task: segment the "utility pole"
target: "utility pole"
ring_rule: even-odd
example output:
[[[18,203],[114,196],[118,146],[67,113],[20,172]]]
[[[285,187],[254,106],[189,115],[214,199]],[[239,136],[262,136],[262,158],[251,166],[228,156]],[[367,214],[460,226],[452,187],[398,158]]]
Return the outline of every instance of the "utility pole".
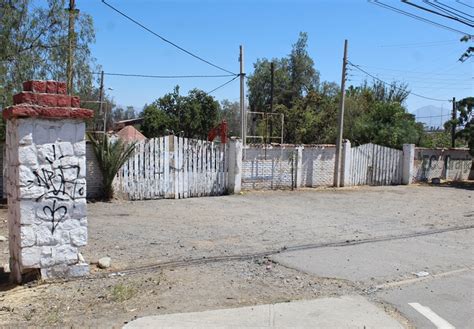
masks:
[[[270,100],[270,113],[273,113],[273,108],[274,100],[273,102],[274,96],[274,63],[272,60],[271,64],[270,69],[271,67],[271,81]],[[273,120],[270,120],[270,132],[269,136],[272,137],[273,135]],[[269,116],[272,117],[272,115]]]
[[[341,88],[341,96],[339,113],[338,122],[338,132],[336,146],[335,164],[334,177],[334,187],[340,187],[341,173],[341,161],[342,145],[343,135],[344,117],[345,95],[346,70],[347,62],[347,53],[348,43],[347,38],[344,43],[344,53],[342,69]]]
[[[105,111],[103,114],[103,98],[104,80],[104,71],[101,71],[100,81],[99,98],[99,113],[104,115],[104,133],[106,132],[106,128],[105,125],[106,121],[105,116]]]
[[[244,46],[240,45],[240,54],[239,58],[240,66],[240,103],[241,125],[241,132],[242,144],[244,148],[246,144],[246,135],[247,121],[245,107],[244,82],[245,84],[244,62],[244,52],[243,47]]]
[[[456,101],[455,97],[453,97],[452,102],[452,116],[451,135],[451,147],[454,148],[455,146],[455,138],[456,126],[455,121],[457,117],[456,108]]]
[[[79,11],[79,10],[75,8],[75,0],[69,0],[69,8],[67,9],[69,12],[69,17],[68,40],[68,53],[66,73],[67,77],[67,91],[70,96],[73,92],[73,67],[75,47],[76,40],[75,29],[75,18]]]

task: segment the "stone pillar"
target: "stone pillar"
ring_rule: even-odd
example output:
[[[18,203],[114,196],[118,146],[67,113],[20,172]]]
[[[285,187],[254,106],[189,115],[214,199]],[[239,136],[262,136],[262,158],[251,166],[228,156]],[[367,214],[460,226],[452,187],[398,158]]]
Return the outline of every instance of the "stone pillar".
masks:
[[[411,184],[413,179],[414,173],[414,167],[415,149],[415,145],[413,144],[404,144],[403,147],[402,173],[402,184],[407,185]]]
[[[228,162],[229,160],[228,177],[229,185],[228,190],[229,194],[236,194],[241,192],[242,168],[242,144],[241,139],[231,138],[228,143]]]
[[[343,145],[342,153],[341,170],[341,178],[340,182],[342,187],[346,186],[351,186],[351,167],[352,163],[351,154],[351,144],[349,140],[344,140]]]
[[[28,81],[23,84],[24,91],[14,96],[14,105],[5,109],[2,114],[7,123],[6,144],[7,183],[10,266],[13,280],[20,283],[24,274],[36,271],[44,278],[81,276],[88,273],[89,268],[80,255],[78,248],[86,245],[87,240],[85,136],[85,120],[93,116],[93,111],[79,108],[80,102],[78,97],[66,95],[66,84],[52,81]]]

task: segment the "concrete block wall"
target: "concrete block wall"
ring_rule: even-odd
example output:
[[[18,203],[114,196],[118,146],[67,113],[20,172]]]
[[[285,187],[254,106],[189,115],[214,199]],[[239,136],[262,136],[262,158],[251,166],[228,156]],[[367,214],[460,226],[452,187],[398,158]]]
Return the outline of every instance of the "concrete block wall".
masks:
[[[328,186],[332,186],[333,184],[335,160],[335,145],[307,145],[309,146],[304,146],[302,164],[302,182],[301,186],[309,187]]]
[[[95,199],[103,197],[102,173],[97,159],[94,153],[92,143],[86,141],[86,168],[87,176],[86,174],[87,188],[87,199]]]
[[[242,163],[242,189],[282,189],[294,187],[307,187],[332,186],[333,182],[335,155],[335,145],[292,145],[270,146],[265,147],[258,145],[248,145],[244,151],[244,155]]]
[[[415,148],[413,180],[416,181],[429,181],[433,178],[440,178],[450,180],[468,180],[473,160],[468,149],[437,149]]]
[[[255,189],[278,189],[291,188],[293,182],[295,185],[295,177],[294,172],[297,166],[296,159],[296,155],[298,152],[297,145],[267,146],[266,149],[259,145],[249,145],[243,150],[242,173],[242,189],[246,190]],[[293,177],[292,174],[292,165],[293,167]]]

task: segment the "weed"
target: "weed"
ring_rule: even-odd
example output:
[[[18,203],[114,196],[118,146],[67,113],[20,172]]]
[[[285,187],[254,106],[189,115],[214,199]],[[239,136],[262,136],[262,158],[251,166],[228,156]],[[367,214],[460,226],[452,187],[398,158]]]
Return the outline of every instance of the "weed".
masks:
[[[135,289],[132,287],[125,285],[121,284],[117,284],[112,288],[111,295],[111,299],[114,301],[118,302],[122,302],[127,300],[133,297],[136,293]]]

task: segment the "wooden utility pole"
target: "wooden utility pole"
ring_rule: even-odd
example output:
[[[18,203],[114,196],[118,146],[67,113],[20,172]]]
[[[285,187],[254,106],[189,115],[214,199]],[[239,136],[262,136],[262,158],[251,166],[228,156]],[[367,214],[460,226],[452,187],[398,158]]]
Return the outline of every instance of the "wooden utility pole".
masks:
[[[245,107],[245,99],[244,88],[245,84],[244,61],[244,52],[243,47],[244,46],[240,45],[240,54],[239,58],[240,66],[240,103],[241,125],[241,131],[242,145],[245,146],[246,144],[246,135],[247,121]]]
[[[104,86],[104,71],[101,71],[100,81],[99,96],[99,115],[103,115],[105,117],[105,113],[103,113],[103,98],[104,90],[103,92]],[[104,134],[106,130],[105,125],[105,119],[104,120]]]
[[[75,46],[76,41],[75,28],[75,18],[79,11],[79,10],[75,8],[75,0],[69,0],[69,8],[67,9],[69,12],[69,17],[68,40],[68,53],[66,73],[67,77],[67,91],[70,96],[73,92],[73,69]]]
[[[344,53],[342,69],[341,90],[341,96],[339,113],[338,122],[338,132],[336,146],[335,164],[334,175],[334,187],[340,187],[341,183],[340,181],[341,177],[341,161],[342,145],[343,135],[344,117],[345,95],[346,70],[347,62],[347,54],[348,42],[346,38],[344,45]]]
[[[456,126],[455,121],[457,117],[456,108],[456,101],[455,97],[453,97],[452,102],[452,116],[451,135],[451,147],[454,148],[455,146],[455,140]]]

